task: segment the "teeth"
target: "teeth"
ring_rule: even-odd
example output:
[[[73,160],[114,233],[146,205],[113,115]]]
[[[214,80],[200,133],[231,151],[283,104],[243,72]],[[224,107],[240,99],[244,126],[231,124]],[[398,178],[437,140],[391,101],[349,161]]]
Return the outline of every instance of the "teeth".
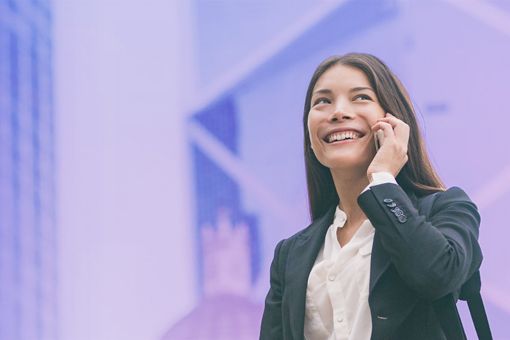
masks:
[[[327,138],[328,143],[332,143],[334,141],[340,141],[348,138],[353,139],[357,139],[359,138],[359,134],[355,132],[351,131],[346,131],[348,132],[342,132],[334,133],[330,134]]]

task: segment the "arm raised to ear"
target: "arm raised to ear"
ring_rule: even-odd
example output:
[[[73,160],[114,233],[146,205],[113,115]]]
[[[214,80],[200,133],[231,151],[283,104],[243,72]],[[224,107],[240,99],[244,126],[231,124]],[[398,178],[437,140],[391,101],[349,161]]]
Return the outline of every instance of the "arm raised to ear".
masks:
[[[421,215],[403,189],[398,184],[386,183],[373,186],[358,197],[358,203],[380,235],[382,245],[390,256],[392,262],[399,274],[407,284],[425,298],[435,299],[457,290],[481,265],[482,255],[478,240],[479,227],[481,219],[477,207],[463,190],[454,186],[443,192],[439,192],[428,215]]]

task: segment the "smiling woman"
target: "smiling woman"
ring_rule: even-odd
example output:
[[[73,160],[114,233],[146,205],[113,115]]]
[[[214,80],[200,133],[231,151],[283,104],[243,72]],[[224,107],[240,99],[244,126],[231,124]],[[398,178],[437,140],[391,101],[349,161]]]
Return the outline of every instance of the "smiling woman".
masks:
[[[371,128],[379,119],[385,117],[385,113],[391,113],[409,127],[408,143],[403,139],[399,145],[410,150],[406,155],[410,158],[404,165],[403,170],[395,174],[397,181],[404,188],[416,191],[419,196],[446,189],[444,185],[431,164],[415,116],[414,108],[407,92],[401,83],[385,64],[375,57],[365,54],[349,54],[341,57],[331,57],[320,64],[311,79],[306,96],[303,121],[304,127],[305,161],[307,176],[310,210],[312,220],[322,215],[328,207],[338,201],[338,196],[334,186],[329,185],[332,181],[332,176],[328,165],[318,161],[323,156],[314,154],[313,135],[310,131],[310,124],[324,117],[324,114],[330,114],[329,119],[338,120],[338,114],[344,114],[344,120],[348,120],[353,112],[360,112],[360,119],[354,119],[354,123],[331,125],[331,129],[341,129],[353,124],[364,125],[357,127],[360,133],[368,139],[373,140]],[[364,140],[366,149],[357,151],[366,159],[359,159],[360,162],[372,159],[375,153],[374,143]]]
[[[271,285],[266,300],[260,335],[260,339],[357,339],[461,339],[465,336],[454,304],[464,283],[472,277],[476,277],[483,257],[477,240],[480,218],[477,207],[463,190],[457,187],[446,189],[430,162],[416,120],[410,98],[399,80],[381,60],[369,54],[348,54],[329,58],[319,65],[312,77],[306,95],[303,121],[304,133],[304,149],[310,212],[312,224],[294,235],[277,243],[271,269]],[[384,136],[376,149],[375,137],[381,130]]]

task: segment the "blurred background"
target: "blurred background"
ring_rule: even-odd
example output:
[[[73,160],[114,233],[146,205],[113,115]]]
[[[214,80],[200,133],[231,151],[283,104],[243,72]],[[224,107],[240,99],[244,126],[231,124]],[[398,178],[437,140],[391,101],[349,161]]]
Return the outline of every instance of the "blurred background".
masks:
[[[308,225],[301,122],[306,87],[315,67],[327,56],[353,51],[372,53],[384,60],[404,82],[414,100],[433,163],[448,186],[461,186],[477,204],[482,216],[480,240],[485,255],[482,270],[482,292],[495,339],[510,339],[510,272],[508,262],[506,212],[510,203],[510,173],[508,80],[510,76],[510,3],[505,0],[443,0],[421,1],[373,0],[162,0],[130,1],[0,0],[0,340],[174,340],[208,340],[257,339],[264,298],[269,286],[269,267],[276,243]],[[467,308],[458,303],[469,338],[475,338]]]

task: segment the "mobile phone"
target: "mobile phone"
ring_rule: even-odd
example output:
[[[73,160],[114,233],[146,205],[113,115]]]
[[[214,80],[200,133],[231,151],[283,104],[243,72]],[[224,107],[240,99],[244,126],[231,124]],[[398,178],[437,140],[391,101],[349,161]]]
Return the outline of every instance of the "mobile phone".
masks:
[[[378,151],[384,140],[384,131],[381,129],[380,129],[375,133],[374,138],[374,139],[376,151]]]

